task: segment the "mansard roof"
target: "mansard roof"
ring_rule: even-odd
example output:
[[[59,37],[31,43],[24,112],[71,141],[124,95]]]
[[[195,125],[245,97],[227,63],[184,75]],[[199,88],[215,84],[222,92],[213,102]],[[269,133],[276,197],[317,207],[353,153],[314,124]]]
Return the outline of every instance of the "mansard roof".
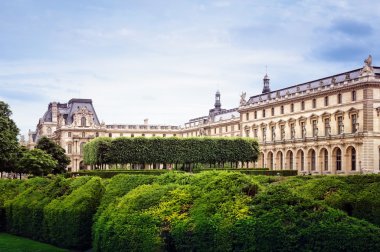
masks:
[[[353,80],[359,78],[362,68],[361,68],[331,76],[300,84],[295,85],[281,89],[273,91],[268,93],[251,96],[246,104],[250,104],[257,103],[263,101],[274,99],[278,97],[284,97],[288,95],[292,95],[298,92],[303,92],[311,89],[315,89],[321,87],[329,86],[334,83],[338,83],[347,80]],[[373,67],[375,75],[380,75],[380,67]]]
[[[59,114],[63,115],[65,119],[66,123],[66,125],[68,125],[72,124],[73,120],[73,115],[78,109],[83,107],[87,108],[88,111],[93,114],[94,120],[95,125],[100,125],[97,115],[93,106],[92,101],[91,99],[81,99],[75,98],[68,101],[70,102],[67,103],[57,103],[57,107]],[[47,110],[42,118],[43,123],[44,122],[52,122],[52,109],[53,103],[50,103]]]

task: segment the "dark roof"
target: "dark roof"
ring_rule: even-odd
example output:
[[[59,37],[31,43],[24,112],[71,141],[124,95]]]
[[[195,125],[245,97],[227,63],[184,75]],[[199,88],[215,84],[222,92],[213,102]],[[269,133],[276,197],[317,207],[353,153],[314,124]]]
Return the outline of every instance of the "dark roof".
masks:
[[[353,80],[359,78],[360,74],[362,68],[346,72],[340,74],[327,77],[304,83],[273,91],[268,93],[251,96],[247,103],[247,104],[251,104],[276,98],[277,97],[281,97],[285,96],[289,94],[291,95],[296,93],[305,91],[309,89],[315,89],[321,87],[323,88],[332,84],[334,77],[336,83],[342,82],[346,80]],[[376,75],[380,75],[380,67],[373,67]]]
[[[63,115],[66,121],[66,125],[68,125],[72,124],[73,120],[73,115],[79,108],[86,107],[89,111],[93,113],[94,117],[94,122],[96,125],[100,125],[97,115],[93,106],[92,101],[91,99],[79,99],[75,98],[68,101],[70,102],[67,103],[57,103],[57,106],[59,113]],[[49,103],[48,109],[45,113],[42,119],[45,122],[52,122],[52,103]]]

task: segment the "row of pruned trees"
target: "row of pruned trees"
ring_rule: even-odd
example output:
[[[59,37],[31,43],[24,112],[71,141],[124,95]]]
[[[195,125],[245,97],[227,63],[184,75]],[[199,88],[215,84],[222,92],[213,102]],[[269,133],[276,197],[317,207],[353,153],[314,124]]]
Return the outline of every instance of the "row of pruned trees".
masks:
[[[99,168],[112,164],[171,164],[180,165],[191,169],[192,165],[199,163],[213,165],[217,164],[222,165],[227,162],[235,163],[242,162],[253,162],[257,160],[259,151],[258,142],[252,139],[244,138],[178,138],[174,137],[168,138],[161,138],[157,137],[149,138],[139,137],[133,138],[121,137],[116,139],[104,138],[98,138],[88,143],[84,147],[84,162],[89,165],[93,165]]]

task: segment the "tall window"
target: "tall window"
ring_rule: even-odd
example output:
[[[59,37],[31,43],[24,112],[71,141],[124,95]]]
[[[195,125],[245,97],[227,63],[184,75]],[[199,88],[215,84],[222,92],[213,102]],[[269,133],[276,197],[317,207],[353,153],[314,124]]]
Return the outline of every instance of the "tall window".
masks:
[[[351,125],[352,133],[353,133],[357,132],[358,128],[357,130],[357,116],[356,114],[352,114],[351,117]]]
[[[254,137],[257,138],[258,136],[257,135],[257,131],[258,131],[256,127],[254,130]]]
[[[280,127],[281,135],[281,140],[284,140],[285,138],[285,125],[281,125]]]
[[[342,102],[342,94],[339,93],[337,96],[338,104],[341,104]]]
[[[112,137],[112,133],[109,133],[109,137]]]
[[[311,170],[314,171],[316,170],[316,154],[314,150],[311,150]]]
[[[305,152],[301,151],[301,161],[300,159],[301,165],[301,171],[305,170],[304,169],[304,153]]]
[[[325,148],[324,153],[324,170],[327,171],[328,169],[328,152]]]
[[[313,99],[312,102],[312,107],[315,108],[316,108],[316,99]]]
[[[313,137],[317,137],[318,135],[317,120],[313,120],[312,122],[313,128]]]
[[[265,109],[263,109],[262,112],[262,116],[264,119],[266,115],[265,114]]]
[[[48,127],[47,130],[47,134],[50,135],[52,134],[52,130],[51,127]]]
[[[324,121],[324,126],[325,136],[329,136],[330,132],[330,120],[329,118],[325,118]]]
[[[291,126],[290,128],[291,130],[291,139],[295,139],[295,127],[294,123],[291,123],[290,127]]]
[[[254,111],[254,119],[257,119],[257,111]]]
[[[341,154],[341,150],[339,149],[337,149],[336,154],[336,170],[339,171],[341,170],[341,157],[342,159]]]
[[[275,133],[275,126],[272,126],[271,129],[272,141],[275,141],[276,136]]]
[[[352,101],[356,101],[356,91],[352,91]]]
[[[303,100],[301,103],[301,110],[304,110],[305,108],[305,102]]]
[[[329,97],[327,96],[325,97],[324,98],[324,106],[328,106],[329,104]]]
[[[82,138],[85,138],[85,132],[82,132]]]
[[[71,132],[68,132],[68,137],[71,137]]]
[[[274,108],[272,106],[271,111],[271,115],[274,116]]]
[[[293,167],[293,153],[294,152],[290,151],[289,158],[289,167],[292,171]]]
[[[68,150],[68,154],[71,154],[72,152],[72,145],[73,144],[69,143],[67,148]]]
[[[246,119],[248,122],[249,118],[249,113],[246,113]]]
[[[96,137],[99,137],[99,133],[97,131],[96,133]]]
[[[356,151],[353,147],[351,150],[351,168],[352,170],[356,170]]]
[[[291,107],[291,112],[294,112],[294,104],[292,102]]]
[[[80,143],[80,153],[82,156],[83,152],[83,147],[85,143],[81,142],[83,143]]]
[[[284,114],[284,106],[282,104],[280,111],[281,109],[281,114]]]
[[[81,126],[84,127],[86,126],[86,119],[87,118],[83,117],[81,119]]]
[[[344,130],[343,126],[344,128],[343,123],[343,118],[342,116],[338,116],[337,118],[338,124],[338,134],[343,134],[343,128]]]

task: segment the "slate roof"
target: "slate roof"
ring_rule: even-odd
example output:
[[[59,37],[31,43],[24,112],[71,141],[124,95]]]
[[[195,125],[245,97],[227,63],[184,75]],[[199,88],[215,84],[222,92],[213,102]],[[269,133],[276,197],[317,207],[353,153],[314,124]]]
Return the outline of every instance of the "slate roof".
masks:
[[[320,87],[323,88],[328,87],[331,85],[334,78],[336,83],[342,82],[346,80],[353,80],[359,78],[360,74],[362,68],[346,72],[340,74],[327,77],[304,83],[300,84],[273,91],[268,93],[251,96],[246,104],[251,104],[276,98],[277,97],[283,97],[287,95],[290,95],[305,91],[309,89],[315,89]],[[376,76],[380,76],[380,67],[373,67]]]
[[[93,113],[94,117],[94,124],[99,125],[100,125],[97,115],[93,106],[92,101],[91,99],[83,99],[73,98],[75,99],[71,99],[68,103],[57,103],[57,106],[59,113],[63,115],[65,119],[66,123],[66,125],[69,125],[73,123],[73,115],[79,108],[86,107],[89,111]],[[52,103],[50,103],[47,110],[42,118],[43,122],[52,122]]]

